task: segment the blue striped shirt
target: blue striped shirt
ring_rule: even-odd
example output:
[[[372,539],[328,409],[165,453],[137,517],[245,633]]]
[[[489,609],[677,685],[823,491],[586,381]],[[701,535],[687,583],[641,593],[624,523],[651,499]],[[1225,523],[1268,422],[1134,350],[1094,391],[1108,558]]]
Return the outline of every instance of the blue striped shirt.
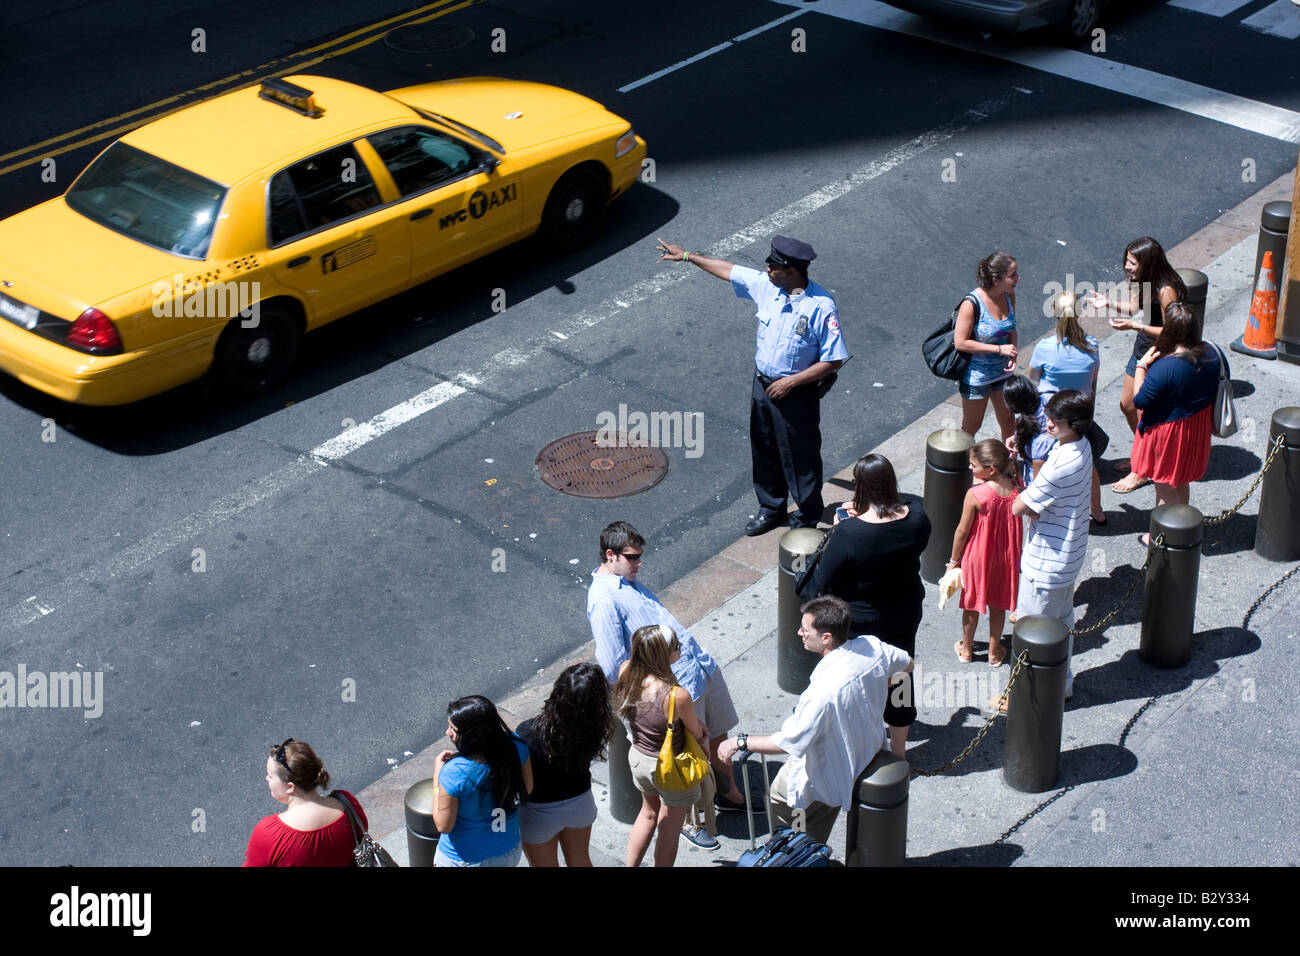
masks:
[[[601,574],[598,569],[592,572],[592,580],[588,593],[587,614],[594,639],[597,662],[612,686],[616,681],[620,664],[629,659],[632,633],[643,626],[664,624],[673,629],[682,645],[681,655],[671,667],[679,683],[695,701],[702,696],[718,665],[689,632],[664,606],[650,589],[635,581],[628,581],[618,574]]]
[[[1030,524],[1029,541],[1022,554],[1020,574],[1038,588],[1053,589],[1073,584],[1086,556],[1089,526],[1092,464],[1090,450],[1085,438],[1066,444],[1058,443],[1030,485],[1022,494],[1023,502],[1038,515]]]

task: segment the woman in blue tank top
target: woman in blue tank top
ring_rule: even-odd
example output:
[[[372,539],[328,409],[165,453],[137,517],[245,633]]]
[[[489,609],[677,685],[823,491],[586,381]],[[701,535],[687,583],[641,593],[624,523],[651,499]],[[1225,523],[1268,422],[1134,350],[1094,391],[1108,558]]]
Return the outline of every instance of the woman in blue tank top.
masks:
[[[954,345],[957,350],[970,355],[970,366],[959,387],[963,411],[962,430],[973,436],[978,432],[991,399],[1003,441],[1014,432],[1014,421],[1002,395],[1003,383],[1016,370],[1017,338],[1015,316],[1015,288],[1020,278],[1015,258],[1004,252],[996,252],[982,259],[977,268],[978,285],[960,305],[954,329]]]

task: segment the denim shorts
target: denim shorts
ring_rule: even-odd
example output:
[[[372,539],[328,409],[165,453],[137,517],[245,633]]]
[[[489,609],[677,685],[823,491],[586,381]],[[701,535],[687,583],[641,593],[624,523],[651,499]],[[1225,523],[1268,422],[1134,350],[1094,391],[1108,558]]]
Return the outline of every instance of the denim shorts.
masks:
[[[1003,390],[1007,379],[1003,378],[997,381],[983,385],[973,385],[963,381],[959,383],[959,396],[964,399],[982,399],[987,398],[994,392],[999,392]]]

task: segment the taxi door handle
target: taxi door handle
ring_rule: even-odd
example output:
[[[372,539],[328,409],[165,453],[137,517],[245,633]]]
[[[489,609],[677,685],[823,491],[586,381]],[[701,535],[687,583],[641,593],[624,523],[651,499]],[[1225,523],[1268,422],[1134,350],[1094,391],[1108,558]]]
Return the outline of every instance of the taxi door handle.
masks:
[[[289,260],[287,263],[287,267],[292,269],[310,262],[312,257],[308,256],[300,256]]]
[[[432,214],[433,210],[431,207],[415,212],[410,215],[410,221],[416,221],[426,217]]]

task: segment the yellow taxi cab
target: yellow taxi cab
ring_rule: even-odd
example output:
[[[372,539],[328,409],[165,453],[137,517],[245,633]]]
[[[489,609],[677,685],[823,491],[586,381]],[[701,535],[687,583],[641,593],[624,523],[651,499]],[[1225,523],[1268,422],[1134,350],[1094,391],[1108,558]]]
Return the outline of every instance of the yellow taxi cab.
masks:
[[[236,395],[258,394],[275,386],[291,369],[302,334],[539,231],[553,248],[571,249],[594,237],[607,204],[638,180],[647,146],[627,122],[586,97],[548,85],[494,78],[458,79],[378,92],[334,79],[296,75],[227,94],[165,116],[120,138],[97,157],[63,195],[0,222],[0,370],[58,399],[90,405],[116,405],[138,400],[210,374],[215,384]]]

